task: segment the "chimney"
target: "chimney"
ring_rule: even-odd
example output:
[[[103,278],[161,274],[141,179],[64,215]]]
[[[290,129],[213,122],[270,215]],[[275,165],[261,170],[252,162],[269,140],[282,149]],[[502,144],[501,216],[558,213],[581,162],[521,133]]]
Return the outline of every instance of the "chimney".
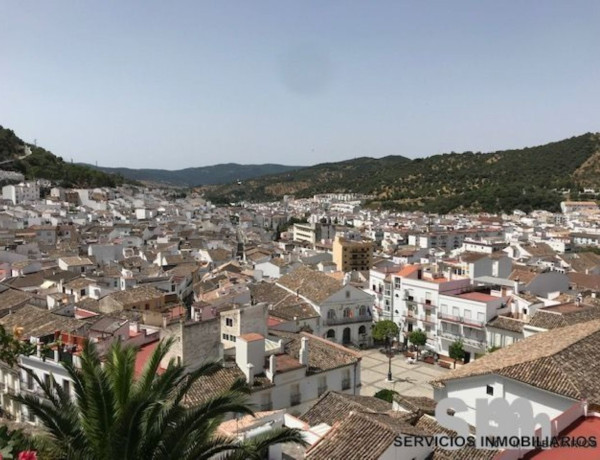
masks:
[[[271,376],[271,380],[272,382],[274,381],[274,377],[276,370],[276,357],[274,354],[269,357],[269,375]]]
[[[514,281],[514,294],[517,295],[519,294],[519,278],[516,278]]]
[[[247,383],[253,382],[255,373],[261,374],[264,370],[265,356],[265,338],[260,334],[254,333],[250,333],[239,336],[235,345],[235,360],[238,367],[245,374]]]
[[[299,360],[300,364],[307,366],[308,366],[308,355],[309,357],[308,350],[308,340],[306,337],[302,337],[301,342],[301,346],[299,354]]]
[[[251,362],[247,364],[246,381],[249,386],[253,386],[254,382],[254,366]]]

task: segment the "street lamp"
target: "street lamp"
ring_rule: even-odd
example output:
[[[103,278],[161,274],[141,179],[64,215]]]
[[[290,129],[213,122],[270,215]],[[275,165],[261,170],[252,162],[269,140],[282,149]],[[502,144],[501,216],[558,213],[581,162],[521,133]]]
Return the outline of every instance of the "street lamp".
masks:
[[[389,344],[387,352],[388,362],[388,369],[387,382],[393,382],[391,366],[391,362],[394,355],[392,348],[393,341],[395,341],[395,339],[393,339],[391,343],[388,341]]]

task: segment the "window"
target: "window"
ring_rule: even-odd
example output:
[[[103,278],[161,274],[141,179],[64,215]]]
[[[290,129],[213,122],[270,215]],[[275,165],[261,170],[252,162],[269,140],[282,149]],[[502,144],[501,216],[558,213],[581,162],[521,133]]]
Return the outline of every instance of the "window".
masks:
[[[341,389],[343,390],[347,390],[350,389],[351,384],[350,377],[350,372],[347,368],[343,373]]]
[[[318,396],[320,396],[327,391],[327,380],[326,376],[319,376],[318,385]]]
[[[331,309],[329,309],[327,313],[327,318],[330,319],[334,319],[336,318],[336,314],[335,310]]]
[[[80,296],[85,296],[85,291],[86,293],[85,289],[81,289],[80,292]]]
[[[225,340],[229,340],[229,334],[223,333],[222,336],[223,339]]]
[[[347,299],[350,298],[350,294],[351,294],[349,290],[348,289],[345,293],[345,295]]]
[[[528,314],[528,312],[527,308],[523,308],[523,314],[526,315]]]
[[[225,320],[226,326],[231,327],[233,326],[233,319],[231,318],[226,318]]]
[[[493,396],[494,394],[494,390],[493,386],[489,385],[486,386],[486,391],[487,395]]]
[[[366,314],[366,306],[363,305],[359,307],[359,315],[361,316],[365,316]]]
[[[353,313],[352,309],[351,309],[347,307],[343,311],[343,317],[346,318],[351,318],[353,317]]]
[[[292,406],[299,405],[301,401],[301,397],[299,384],[293,384],[292,386],[291,384],[290,401],[290,405]]]

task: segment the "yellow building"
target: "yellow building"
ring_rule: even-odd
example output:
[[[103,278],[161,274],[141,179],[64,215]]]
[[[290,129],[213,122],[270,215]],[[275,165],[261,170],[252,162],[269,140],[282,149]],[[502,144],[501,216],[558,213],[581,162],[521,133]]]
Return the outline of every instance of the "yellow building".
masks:
[[[333,245],[333,261],[336,265],[338,271],[348,272],[355,271],[365,271],[370,269],[372,265],[374,246],[373,242],[367,241],[350,240],[336,235]]]

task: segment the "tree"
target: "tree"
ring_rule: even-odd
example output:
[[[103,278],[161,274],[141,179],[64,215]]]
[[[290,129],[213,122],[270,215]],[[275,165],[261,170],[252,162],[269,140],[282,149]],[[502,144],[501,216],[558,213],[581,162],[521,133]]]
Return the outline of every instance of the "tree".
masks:
[[[457,360],[461,360],[465,357],[465,353],[462,340],[457,340],[450,345],[449,350],[449,355],[454,361],[454,368],[455,368]]]
[[[81,368],[76,368],[70,363],[62,363],[73,383],[74,399],[52,379],[46,382],[31,374],[44,393],[44,399],[28,394],[17,395],[13,398],[29,409],[43,424],[49,435],[48,441],[58,458],[99,460],[118,459],[207,459],[219,454],[229,459],[246,458],[264,458],[267,447],[280,443],[290,442],[305,445],[299,430],[284,428],[276,429],[247,441],[239,441],[216,434],[218,427],[227,414],[254,414],[247,404],[248,387],[243,379],[238,380],[226,391],[195,407],[184,407],[181,401],[199,377],[213,373],[220,369],[220,364],[208,363],[189,373],[172,359],[160,376],[157,372],[173,341],[161,341],[148,361],[140,377],[134,379],[137,349],[115,341],[103,360],[92,343],[86,342],[81,353]]]
[[[409,336],[409,340],[411,343],[417,347],[417,358],[419,355],[419,347],[421,347],[425,345],[427,340],[427,337],[425,333],[421,329],[417,329],[417,330],[411,332]]]
[[[390,340],[397,337],[399,332],[398,327],[396,323],[390,320],[385,320],[381,321],[378,321],[373,328],[372,333],[373,338],[378,341],[385,341],[386,346],[390,346],[391,341]]]
[[[22,328],[15,327],[12,334],[8,333],[0,324],[0,360],[9,366],[12,367],[18,363],[19,357],[21,355],[28,356],[32,354],[36,351],[36,346],[30,343],[31,342],[21,340]]]
[[[394,395],[398,395],[399,394],[397,391],[388,389],[382,389],[374,394],[373,396],[379,399],[392,403]]]

